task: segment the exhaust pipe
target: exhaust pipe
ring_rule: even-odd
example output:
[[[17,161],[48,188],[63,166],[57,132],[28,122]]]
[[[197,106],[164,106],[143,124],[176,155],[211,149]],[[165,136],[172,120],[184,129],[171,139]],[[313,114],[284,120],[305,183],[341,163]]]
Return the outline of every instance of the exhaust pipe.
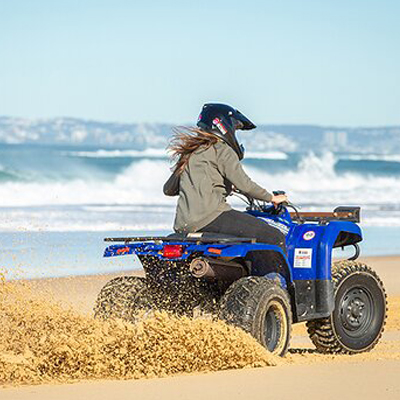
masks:
[[[190,271],[192,275],[196,278],[204,278],[208,280],[213,280],[234,281],[243,277],[247,275],[245,269],[241,264],[229,261],[213,260],[202,258],[197,258],[191,261],[190,267]]]

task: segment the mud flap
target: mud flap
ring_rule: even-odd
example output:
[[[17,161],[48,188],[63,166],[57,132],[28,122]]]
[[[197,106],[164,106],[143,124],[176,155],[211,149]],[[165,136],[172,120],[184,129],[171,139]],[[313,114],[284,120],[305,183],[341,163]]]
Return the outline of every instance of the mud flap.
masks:
[[[295,309],[294,318],[297,322],[306,321],[329,316],[334,309],[334,299],[333,282],[330,280],[296,280],[293,282],[295,295]]]

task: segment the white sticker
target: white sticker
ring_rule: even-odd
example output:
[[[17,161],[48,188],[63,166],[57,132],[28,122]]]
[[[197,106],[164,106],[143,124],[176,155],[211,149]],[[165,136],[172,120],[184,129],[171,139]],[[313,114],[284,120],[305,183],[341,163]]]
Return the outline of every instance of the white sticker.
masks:
[[[295,250],[294,263],[294,268],[311,268],[312,266],[312,249],[304,248],[296,248]]]
[[[187,236],[189,238],[201,238],[203,234],[202,232],[194,232],[192,233],[188,233]]]
[[[285,225],[272,219],[263,217],[259,217],[260,219],[264,221],[271,226],[281,231],[285,236],[287,235],[289,231],[289,227],[288,227]]]
[[[307,241],[311,240],[316,236],[315,231],[308,231],[304,233],[303,238],[303,239]]]

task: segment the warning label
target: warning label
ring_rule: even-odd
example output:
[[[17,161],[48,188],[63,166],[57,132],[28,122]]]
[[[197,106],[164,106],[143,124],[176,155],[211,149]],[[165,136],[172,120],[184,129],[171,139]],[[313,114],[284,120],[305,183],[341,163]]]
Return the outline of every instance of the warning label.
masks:
[[[294,263],[294,268],[311,268],[312,264],[312,249],[306,248],[296,248],[295,250]]]

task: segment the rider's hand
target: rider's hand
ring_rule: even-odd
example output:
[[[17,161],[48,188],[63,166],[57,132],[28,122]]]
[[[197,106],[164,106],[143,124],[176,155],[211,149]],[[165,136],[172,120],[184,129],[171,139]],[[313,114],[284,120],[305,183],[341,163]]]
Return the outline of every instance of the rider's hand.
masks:
[[[288,199],[286,195],[273,195],[272,200],[271,198],[271,203],[276,207],[280,204],[286,202],[288,202]]]

